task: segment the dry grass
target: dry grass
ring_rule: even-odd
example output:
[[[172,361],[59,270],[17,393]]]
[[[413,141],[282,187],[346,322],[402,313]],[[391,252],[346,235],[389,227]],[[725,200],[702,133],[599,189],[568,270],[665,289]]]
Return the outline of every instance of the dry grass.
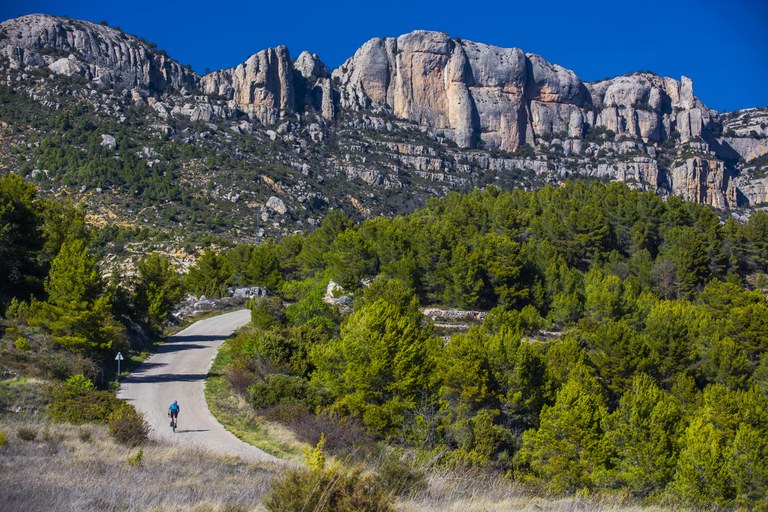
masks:
[[[7,512],[42,510],[71,511],[153,511],[219,512],[264,511],[262,501],[270,491],[271,481],[285,470],[285,466],[262,463],[246,463],[234,458],[219,457],[206,452],[153,443],[144,446],[142,454],[137,456],[138,449],[115,444],[103,427],[91,425],[79,426],[14,421],[0,417],[0,432],[7,434],[7,445],[0,448],[0,509]],[[523,487],[504,478],[477,472],[446,471],[429,474],[429,486],[415,495],[400,497],[394,505],[399,512],[482,512],[537,511],[573,512],[582,511],[626,512],[670,510],[670,507],[644,507],[617,497],[566,498],[536,497]],[[35,439],[26,441],[17,435],[20,430],[35,431]]]
[[[598,497],[552,497],[534,496],[522,486],[502,477],[495,477],[475,472],[446,471],[442,473],[434,472],[430,475],[428,489],[413,496],[406,496],[399,500],[397,509],[401,512],[507,512],[511,511],[532,512],[550,511],[555,512],[657,512],[673,510],[685,510],[663,506],[643,506],[631,500],[624,500],[620,496]]]
[[[128,459],[136,457],[137,449],[114,444],[103,427],[85,426],[50,425],[39,423],[20,423],[0,420],[0,432],[7,433],[8,443],[0,452],[0,508],[5,511],[53,510],[62,511],[124,511],[147,510],[212,511],[241,511],[261,510],[260,503],[269,490],[272,478],[280,471],[279,467],[266,464],[248,464],[232,458],[222,458],[198,451],[173,448],[167,445],[151,444],[144,447],[140,463],[131,463]],[[24,441],[15,434],[19,428],[38,431],[34,441]]]

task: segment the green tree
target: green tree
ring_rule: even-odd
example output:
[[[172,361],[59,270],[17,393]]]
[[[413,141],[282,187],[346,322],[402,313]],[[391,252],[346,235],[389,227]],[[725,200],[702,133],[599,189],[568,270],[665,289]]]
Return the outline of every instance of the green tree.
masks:
[[[161,331],[163,325],[167,320],[174,305],[180,301],[183,296],[182,280],[167,258],[155,253],[148,256],[138,264],[138,274],[133,294],[133,302],[138,314],[146,320],[149,326],[157,333]]]
[[[604,477],[612,487],[628,487],[636,496],[646,496],[663,491],[674,475],[677,462],[678,450],[677,442],[682,424],[682,412],[671,397],[658,387],[650,377],[644,374],[638,374],[632,381],[630,388],[622,397],[618,408],[606,420],[606,438],[609,450],[613,452],[611,459],[611,468]]]
[[[603,471],[607,456],[604,444],[603,422],[607,414],[607,409],[600,385],[590,370],[584,366],[579,366],[571,372],[570,378],[557,394],[554,406],[546,406],[542,409],[539,429],[526,431],[523,437],[523,445],[517,456],[517,461],[529,467],[532,474],[553,492],[558,493],[594,488],[598,475]]]
[[[42,234],[42,219],[36,201],[36,189],[31,185],[25,184],[20,176],[14,174],[0,178],[0,309],[4,309],[8,300],[13,297],[26,300],[32,292],[39,292],[45,269],[38,262],[44,241]]]
[[[353,313],[342,328],[340,336],[312,351],[311,358],[317,369],[314,378],[319,385],[327,387],[335,398],[334,407],[361,418],[364,423],[372,432],[384,435],[393,435],[402,424],[404,411],[412,408],[421,401],[422,395],[434,393],[434,361],[435,339],[431,337],[429,331],[420,328],[420,315],[414,304],[406,311],[395,305],[380,299],[362,307]]]
[[[201,255],[196,262],[190,269],[186,277],[186,288],[197,296],[218,297],[223,296],[226,291],[226,284],[230,276],[226,267],[224,258],[212,249],[208,247]]]
[[[246,273],[247,280],[246,284],[262,286],[275,293],[280,293],[283,283],[283,277],[280,271],[280,265],[276,253],[276,249],[273,243],[267,242],[254,248],[251,253]]]
[[[338,234],[332,244],[330,251],[327,256],[328,268],[332,279],[342,287],[349,290],[355,290],[359,288],[363,279],[375,276],[378,265],[375,255],[371,249],[370,245],[358,228],[350,228]]]
[[[122,329],[112,316],[110,298],[104,291],[104,287],[98,271],[97,260],[89,254],[83,240],[63,243],[60,253],[52,261],[49,277],[44,288],[49,296],[46,302],[33,302],[33,312],[31,322],[42,326],[51,332],[58,343],[68,349],[98,356],[114,346],[119,346],[123,339]]]

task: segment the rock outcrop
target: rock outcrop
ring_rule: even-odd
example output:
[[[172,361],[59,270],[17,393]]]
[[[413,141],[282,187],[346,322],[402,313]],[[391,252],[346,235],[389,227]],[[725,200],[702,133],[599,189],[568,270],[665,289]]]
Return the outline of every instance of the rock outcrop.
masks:
[[[671,193],[687,200],[721,209],[737,205],[736,189],[732,187],[722,161],[697,157],[692,157],[672,167],[669,177]]]
[[[33,67],[47,67],[56,73],[67,75],[77,74],[105,86],[131,89],[136,87],[158,92],[174,89],[178,91],[195,89],[197,75],[168,57],[164,52],[156,50],[152,45],[114,28],[85,21],[36,14],[5,21],[0,26],[0,60],[5,60],[5,66],[14,69]]]
[[[573,72],[520,49],[509,49],[450,38],[446,33],[417,31],[395,38],[370,40],[332,74],[338,82],[341,106],[352,109],[387,108],[396,116],[432,127],[452,139],[461,147],[470,148],[482,145],[512,151],[523,143],[536,144],[561,133],[568,137],[581,138],[588,129],[602,127],[615,133],[639,137],[647,143],[664,142],[675,129],[683,142],[700,137],[704,126],[712,119],[714,113],[693,96],[692,82],[684,76],[680,82],[648,73],[629,75],[590,84],[582,82]]]
[[[44,15],[31,15],[0,23],[0,70],[7,85],[24,89],[30,98],[54,110],[64,104],[54,93],[57,88],[92,104],[95,110],[115,114],[125,108],[147,109],[147,116],[156,118],[151,130],[169,138],[179,117],[199,122],[201,130],[186,130],[181,140],[188,142],[240,134],[291,151],[271,163],[283,168],[284,160],[299,159],[295,168],[322,188],[326,175],[343,176],[346,184],[358,183],[399,193],[413,186],[414,177],[426,183],[431,193],[492,182],[513,186],[528,186],[523,179],[540,184],[580,176],[623,181],[636,188],[674,194],[721,209],[768,204],[768,107],[718,114],[694,96],[693,82],[685,76],[678,80],[645,72],[585,83],[572,71],[518,48],[504,48],[453,38],[441,32],[417,31],[394,38],[371,39],[332,73],[314,53],[302,52],[294,62],[285,46],[261,50],[236,67],[199,76],[141,39],[105,25]],[[274,196],[262,204],[270,218],[291,218],[331,203],[319,190],[300,190],[295,201],[273,181]],[[321,167],[312,153],[319,143],[328,147]],[[86,78],[65,80],[46,90],[46,76]],[[369,208],[351,195],[348,201],[360,213]],[[101,144],[119,152],[116,142],[105,135]],[[115,118],[127,120],[127,111]]]
[[[265,124],[273,124],[279,119],[294,111],[295,103],[294,99],[293,68],[287,48],[283,46],[261,51],[251,56],[248,60],[234,68],[216,71],[201,78],[201,88],[203,92],[210,95],[216,95],[235,101],[240,108]]]
[[[332,119],[335,113],[332,88],[327,67],[314,55],[304,51],[295,63],[291,62],[287,47],[280,46],[259,52],[234,68],[217,71],[202,77],[200,81],[201,88],[205,94],[218,96],[235,102],[240,109],[264,124],[274,124],[279,120],[295,112],[304,113],[306,106],[319,111],[324,118]]]

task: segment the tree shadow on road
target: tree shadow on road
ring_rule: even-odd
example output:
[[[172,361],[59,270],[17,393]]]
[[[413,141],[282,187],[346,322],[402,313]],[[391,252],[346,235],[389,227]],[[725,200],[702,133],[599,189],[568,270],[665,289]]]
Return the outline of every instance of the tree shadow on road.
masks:
[[[202,381],[207,377],[207,373],[197,373],[193,374],[157,374],[151,375],[133,374],[122,379],[121,383],[158,383],[181,382],[189,382]]]

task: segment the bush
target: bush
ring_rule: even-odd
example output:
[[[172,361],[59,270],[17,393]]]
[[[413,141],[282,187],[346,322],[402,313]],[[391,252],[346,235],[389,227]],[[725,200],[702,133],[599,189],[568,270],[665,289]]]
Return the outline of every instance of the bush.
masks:
[[[111,413],[126,405],[109,392],[64,385],[55,385],[50,389],[49,415],[54,422],[65,422],[75,424],[81,424],[94,422],[99,423],[106,422]]]
[[[138,451],[134,455],[127,457],[127,463],[131,466],[137,467],[141,466],[143,458],[143,447],[139,447]]]
[[[273,482],[272,490],[263,503],[270,512],[297,512],[310,510],[314,512],[355,512],[359,511],[378,512],[387,512],[395,510],[390,504],[394,498],[379,483],[379,479],[376,474],[365,473],[359,468],[348,470],[336,466],[321,471],[304,469],[288,470],[283,477]]]
[[[8,445],[7,434],[4,432],[0,431],[0,450]]]
[[[92,431],[86,428],[81,428],[78,433],[78,437],[82,442],[86,443],[90,443],[92,440]]]
[[[5,315],[6,318],[13,321],[25,323],[27,320],[29,312],[29,304],[24,301],[19,301],[15,298],[12,298],[6,310]]]
[[[23,337],[18,337],[14,342],[14,346],[17,350],[21,351],[25,351],[25,352],[30,350],[30,345],[27,339]]]
[[[37,431],[31,428],[21,427],[17,429],[17,437],[24,441],[32,441],[36,439],[37,435]]]
[[[313,407],[321,402],[320,393],[303,378],[284,374],[270,374],[265,376],[263,380],[252,384],[248,389],[251,403],[255,409],[265,409],[278,404],[286,404],[297,403]]]
[[[93,382],[82,374],[77,374],[70,377],[66,380],[66,385],[73,388],[79,389],[94,390],[95,388]]]
[[[377,471],[380,477],[381,485],[388,491],[395,495],[404,495],[420,491],[426,489],[427,485],[427,481],[425,473],[403,461],[394,454],[385,459]]]
[[[111,436],[120,443],[130,446],[138,446],[148,439],[149,426],[140,413],[131,404],[125,404],[124,406],[114,411],[109,415],[108,422],[108,430]]]

